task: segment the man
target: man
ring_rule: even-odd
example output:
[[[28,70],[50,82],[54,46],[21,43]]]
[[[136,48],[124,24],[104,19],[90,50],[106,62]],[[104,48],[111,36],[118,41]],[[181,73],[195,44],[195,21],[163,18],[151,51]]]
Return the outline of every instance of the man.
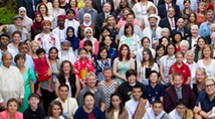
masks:
[[[93,0],[93,7],[96,11],[97,9],[98,14],[102,13],[104,9],[103,9],[105,4],[108,3],[110,4],[111,8],[115,8],[113,6],[113,0]],[[111,9],[111,12],[114,12],[114,9]]]
[[[133,87],[132,88],[132,99],[128,100],[125,104],[125,107],[128,112],[129,116],[129,119],[143,119],[145,113],[148,107],[149,109],[150,105],[148,101],[144,99],[141,98],[143,92],[142,91],[142,87],[138,85],[137,85]]]
[[[161,19],[159,23],[159,26],[163,28],[165,27],[169,29],[170,31],[176,28],[176,22],[178,19],[179,18],[175,17],[175,9],[172,7],[171,6],[168,10],[167,17]]]
[[[184,40],[185,40],[189,37],[191,36],[190,30],[189,29],[185,27],[184,19],[183,18],[179,18],[177,21],[176,26],[177,24],[177,28],[172,31],[172,35],[173,34],[178,31],[179,32],[180,32]]]
[[[134,24],[134,21],[135,17],[133,13],[129,13],[128,15],[127,13],[126,22],[127,23],[129,23],[133,24],[134,32],[134,34],[138,35],[140,38],[141,40],[143,36],[143,33],[140,27],[139,26]],[[118,38],[120,38],[123,34],[124,36],[124,28],[126,26],[124,26],[122,27],[121,27],[119,31]]]
[[[79,106],[83,106],[83,97],[85,93],[89,91],[94,94],[95,100],[95,106],[100,107],[100,108],[104,113],[105,109],[105,96],[102,90],[101,89],[96,87],[96,75],[93,73],[91,72],[87,74],[86,78],[87,86],[83,88],[80,92],[78,96],[78,100]]]
[[[34,19],[34,15],[36,14],[34,14],[36,10],[37,5],[42,1],[40,0],[18,0],[18,8],[22,7],[22,6],[26,8],[27,14],[27,16],[31,18],[33,20]]]
[[[201,92],[198,97],[197,99],[195,109],[194,107],[195,118],[201,119],[202,118],[209,118],[209,114],[208,112],[212,110],[212,109],[215,105],[215,83],[214,79],[206,79],[204,85],[205,83],[205,91]]]
[[[12,41],[12,36],[13,32],[18,31],[20,31],[22,35],[21,43],[22,42],[26,40],[31,38],[30,37],[30,36],[27,29],[24,27],[23,26],[23,17],[17,15],[17,16],[14,17],[14,24],[6,25],[4,25],[0,26],[0,33],[3,29],[4,30],[7,32],[11,39],[9,40]]]
[[[212,41],[211,36],[212,33],[215,32],[215,23],[212,23],[210,27],[210,31],[211,33],[210,34],[206,36],[207,42],[209,44],[211,44]]]
[[[172,4],[172,0],[165,0],[165,4],[163,4],[159,6],[158,7],[159,17],[160,15],[161,19],[167,17],[167,12],[170,7],[173,7],[174,8],[176,13],[175,16],[176,17],[180,18],[181,16],[179,6],[175,4]]]
[[[157,25],[158,19],[159,19],[157,15],[153,14],[151,14],[148,18],[150,26],[145,28],[143,32],[144,35],[142,36],[147,37],[150,39],[150,44],[151,48],[153,45],[155,48],[158,43],[159,45],[159,40],[162,36],[161,35],[162,28],[158,26]]]
[[[200,28],[199,32],[200,30],[199,34],[200,36],[205,37],[208,35],[210,35],[211,32],[210,31],[211,24],[215,23],[214,17],[214,13],[213,10],[208,10],[206,15],[207,21],[203,22],[200,26]]]
[[[169,113],[170,119],[193,119],[193,114],[192,110],[188,109],[187,107],[187,103],[184,99],[180,99],[176,101],[176,108]]]
[[[173,75],[176,73],[180,73],[183,77],[183,83],[189,85],[191,80],[191,72],[189,67],[183,62],[184,58],[184,54],[181,52],[177,52],[176,55],[176,62],[172,65],[170,66],[169,73],[169,78],[171,85],[175,84],[173,82]]]
[[[191,49],[195,47],[197,43],[197,39],[200,37],[199,34],[199,29],[198,25],[195,24],[191,26],[191,36],[193,37],[190,37],[187,39],[189,43],[189,49]]]
[[[125,102],[131,99],[131,95],[132,87],[136,86],[137,85],[141,87],[143,90],[143,84],[137,81],[137,72],[135,70],[131,69],[129,69],[126,73],[126,77],[127,81],[123,83],[119,86],[117,91],[122,97],[122,103],[125,104]]]
[[[24,96],[24,84],[23,80],[22,75],[18,68],[14,66],[12,66],[12,62],[13,58],[11,54],[10,53],[6,53],[2,56],[3,66],[0,67],[0,101],[0,109],[6,109],[6,105],[8,100],[11,98],[15,98],[19,100],[20,105],[22,105],[22,103]]]
[[[76,19],[74,19],[75,14],[76,14],[74,10],[72,9],[68,9],[66,13],[68,18],[66,19],[65,20],[65,29],[66,29],[70,26],[72,26],[73,27],[75,31],[75,35],[78,36],[78,31],[80,24]]]
[[[172,85],[165,90],[164,97],[164,105],[165,109],[167,112],[171,112],[176,106],[176,100],[180,99],[184,99],[187,102],[188,106],[186,106],[190,109],[193,109],[194,105],[195,107],[196,98],[194,94],[189,85],[187,85],[183,84],[183,76],[179,73],[175,73],[173,76],[173,85]]]
[[[65,22],[66,16],[64,15],[59,15],[58,17],[58,21],[57,21],[58,23],[58,27],[57,27],[52,31],[53,33],[54,34],[59,37],[57,38],[61,41],[66,39],[66,33]]]
[[[85,6],[84,8],[80,9],[80,12],[79,10],[78,15],[77,19],[78,19],[80,23],[83,23],[83,17],[85,13],[89,13],[91,16],[92,20],[92,24],[94,24],[96,20],[98,13],[92,6],[92,0],[84,0]]]
[[[59,97],[55,100],[57,100],[62,104],[63,110],[63,114],[66,116],[68,117],[66,118],[73,119],[73,117],[75,113],[76,109],[77,111],[78,106],[77,102],[75,98],[69,97],[69,86],[66,84],[61,84],[58,88],[58,93],[59,91],[58,95]]]

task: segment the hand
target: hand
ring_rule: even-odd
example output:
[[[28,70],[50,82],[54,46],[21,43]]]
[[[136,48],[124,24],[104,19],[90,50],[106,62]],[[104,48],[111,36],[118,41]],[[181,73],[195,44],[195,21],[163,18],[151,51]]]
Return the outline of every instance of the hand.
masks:
[[[197,113],[195,114],[199,113],[202,109],[201,110],[201,105],[199,101],[198,106],[195,106],[194,109],[194,113]]]
[[[137,56],[133,53],[131,53],[131,57],[134,58]]]
[[[49,70],[48,71],[46,74],[46,76],[51,76],[52,72],[53,71]]]
[[[0,104],[0,108],[2,109],[6,109],[6,106],[4,102],[3,102],[1,103]]]

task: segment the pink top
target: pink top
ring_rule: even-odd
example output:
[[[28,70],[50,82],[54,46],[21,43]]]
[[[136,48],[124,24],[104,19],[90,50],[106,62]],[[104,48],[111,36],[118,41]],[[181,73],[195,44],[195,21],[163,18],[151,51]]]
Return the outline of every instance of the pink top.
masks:
[[[117,26],[119,29],[125,25],[126,24],[126,20],[120,20],[117,24]],[[139,26],[140,26],[140,24],[135,18],[133,24]]]
[[[9,112],[7,110],[0,113],[0,119],[10,119],[9,116]],[[15,119],[23,119],[23,114],[19,112],[15,112]]]
[[[99,51],[99,43],[97,39],[93,38],[92,37],[91,41],[93,45],[93,53],[97,55]],[[84,39],[80,41],[79,46],[79,48],[83,48],[84,46],[84,42],[86,41],[85,37]]]

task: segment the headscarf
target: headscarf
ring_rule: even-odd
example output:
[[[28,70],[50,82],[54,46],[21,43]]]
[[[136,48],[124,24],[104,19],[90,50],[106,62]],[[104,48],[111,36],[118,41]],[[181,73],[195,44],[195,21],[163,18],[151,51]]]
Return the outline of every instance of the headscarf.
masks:
[[[90,14],[89,13],[85,13],[83,17],[83,18],[88,17],[90,17],[90,21],[91,22],[87,23],[84,21],[83,20],[83,25],[87,27],[89,27],[92,23],[92,19]]]
[[[43,25],[42,27],[42,21],[44,20],[42,14],[40,12],[36,12],[35,15],[35,19],[37,15],[41,15],[39,16],[43,19],[39,22],[37,22],[36,19],[32,26],[32,30],[35,31],[37,29],[42,29]]]
[[[27,16],[27,12],[25,7],[20,7],[19,10],[19,15],[21,16],[21,12],[24,11],[25,11],[25,16],[22,16],[23,17],[23,21],[22,25],[26,27],[29,32],[30,30],[30,29],[33,23],[32,19]]]
[[[71,26],[69,26],[66,31],[66,36],[67,36],[66,40],[70,41],[71,45],[73,49],[73,51],[74,51],[79,48],[79,42],[80,42],[78,38],[78,37],[75,36],[75,31],[73,27]],[[68,36],[68,31],[71,30],[73,31],[73,36],[71,37]]]

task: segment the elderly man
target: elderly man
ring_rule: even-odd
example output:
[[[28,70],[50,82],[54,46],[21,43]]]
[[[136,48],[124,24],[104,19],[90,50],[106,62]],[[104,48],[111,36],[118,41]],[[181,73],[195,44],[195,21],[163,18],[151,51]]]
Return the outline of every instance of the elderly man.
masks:
[[[24,84],[21,72],[19,71],[17,67],[13,66],[12,67],[12,62],[13,58],[11,54],[10,53],[6,53],[2,56],[3,66],[0,67],[0,101],[0,109],[5,109],[6,107],[7,102],[10,98],[14,98],[18,99],[21,105],[22,105],[22,103],[24,95]]]
[[[189,43],[189,49],[191,49],[196,46],[197,42],[197,40],[200,36],[199,35],[199,29],[198,25],[194,24],[196,25],[191,26],[191,36],[187,39]]]
[[[105,97],[104,93],[101,89],[96,87],[96,75],[93,73],[91,72],[87,74],[86,80],[87,82],[87,86],[81,90],[78,96],[78,100],[79,106],[83,106],[83,97],[85,94],[85,93],[89,91],[94,94],[95,102],[95,106],[100,107],[100,108],[104,113],[105,109]]]

